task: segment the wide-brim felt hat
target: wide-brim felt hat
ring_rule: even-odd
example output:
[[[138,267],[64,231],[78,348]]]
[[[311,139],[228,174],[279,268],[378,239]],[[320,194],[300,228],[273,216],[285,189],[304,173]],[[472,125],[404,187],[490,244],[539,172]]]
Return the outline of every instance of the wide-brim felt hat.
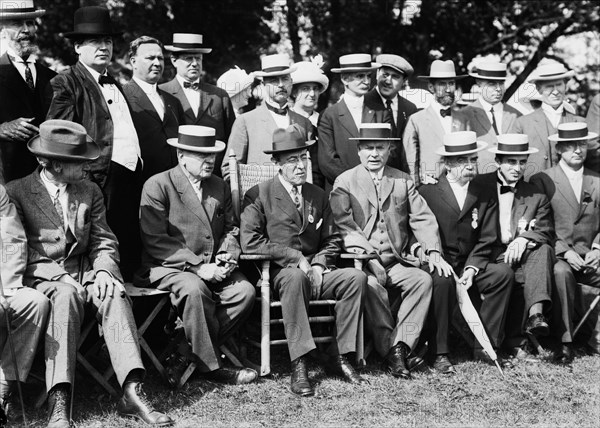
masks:
[[[475,132],[471,131],[460,131],[444,135],[443,140],[444,145],[436,150],[435,153],[441,156],[458,156],[475,153],[483,150],[489,145],[486,142],[478,140]]]
[[[381,68],[386,67],[391,68],[403,74],[407,77],[411,77],[414,72],[414,69],[410,63],[405,59],[399,55],[387,54],[379,54],[375,59],[377,63],[381,64]]]
[[[261,78],[266,77],[276,77],[291,74],[295,70],[295,66],[290,66],[290,59],[288,55],[284,54],[275,54],[271,55],[267,55],[261,58],[261,70],[254,72],[254,75]]]
[[[575,72],[566,68],[563,64],[557,63],[551,63],[542,65],[535,69],[532,73],[527,79],[527,81],[532,82],[537,82],[559,80],[571,78],[575,75]]]
[[[293,85],[296,85],[306,83],[318,83],[321,87],[321,92],[324,92],[328,88],[329,80],[319,67],[311,62],[307,61],[303,61],[294,64],[294,70],[291,75]]]
[[[124,33],[121,31],[117,31],[113,28],[108,9],[97,6],[89,6],[76,9],[74,16],[74,28],[72,32],[65,33],[64,36],[68,38],[76,38],[92,36],[119,36]]]
[[[354,54],[344,55],[339,58],[340,67],[331,69],[331,73],[347,73],[369,71],[373,71],[380,68],[381,64],[371,61],[371,56],[368,54],[364,54],[360,53],[358,54]]]
[[[176,53],[179,52],[202,53],[203,54],[209,53],[213,50],[203,45],[203,37],[201,34],[187,33],[173,33],[173,39],[172,44],[164,46],[165,50]]]
[[[400,138],[391,137],[392,133],[391,125],[388,123],[365,123],[360,125],[359,130],[359,137],[352,137],[348,139],[360,142],[361,141],[399,141],[402,139]]]
[[[33,0],[21,0],[17,1],[13,0],[0,0],[0,22],[6,20],[18,20],[35,19],[43,16],[47,11],[43,9],[36,9],[34,6]]]
[[[593,132],[589,132],[588,127],[586,122],[567,122],[567,123],[558,124],[557,133],[549,136],[548,140],[558,143],[565,142],[592,140],[598,138],[598,134]]]
[[[287,129],[281,128],[275,130],[273,134],[272,145],[272,149],[262,151],[266,154],[272,154],[281,153],[305,149],[313,145],[317,140],[306,140],[306,135],[303,129],[302,129],[297,125],[290,125]]]
[[[30,139],[27,145],[30,152],[37,156],[53,159],[69,160],[74,161],[91,161],[97,159],[100,154],[100,148],[87,133],[85,128],[81,125],[77,123],[65,120],[54,119],[43,122],[39,127],[39,134]]]
[[[527,134],[518,134],[514,133],[512,134],[501,134],[497,136],[498,144],[494,147],[488,148],[488,151],[495,154],[506,155],[527,155],[537,153],[540,151],[536,148],[529,146],[529,140]]]
[[[167,138],[167,143],[172,146],[184,150],[202,153],[216,153],[224,151],[226,146],[224,142],[215,139],[216,130],[210,127],[194,125],[181,125],[178,129],[178,138]]]
[[[497,62],[485,62],[480,64],[472,70],[468,75],[477,79],[489,80],[498,81],[505,81],[507,77],[507,65],[503,63]]]
[[[465,78],[468,76],[466,75],[457,75],[455,69],[453,61],[449,60],[444,61],[440,60],[434,60],[431,65],[430,70],[430,74],[424,76],[422,75],[417,78],[424,80],[447,79],[456,79],[454,80]]]

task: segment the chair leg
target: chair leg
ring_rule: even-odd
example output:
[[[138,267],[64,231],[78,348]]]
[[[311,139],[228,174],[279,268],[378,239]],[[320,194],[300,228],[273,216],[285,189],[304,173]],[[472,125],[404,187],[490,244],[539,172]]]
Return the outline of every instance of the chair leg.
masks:
[[[261,362],[260,375],[263,376],[270,374],[270,298],[270,261],[264,261],[262,265],[260,292],[261,290]]]

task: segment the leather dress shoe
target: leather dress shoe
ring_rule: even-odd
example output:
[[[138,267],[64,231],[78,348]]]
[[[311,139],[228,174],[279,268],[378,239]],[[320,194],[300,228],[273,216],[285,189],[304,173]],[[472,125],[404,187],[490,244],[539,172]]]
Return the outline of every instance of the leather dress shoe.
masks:
[[[23,417],[19,403],[16,388],[16,381],[6,381],[6,384],[0,385],[0,426],[5,426],[9,421],[11,425],[20,425],[23,421]]]
[[[162,426],[170,426],[175,423],[169,416],[155,410],[146,395],[143,389],[143,384],[140,382],[126,382],[123,387],[123,395],[119,401],[117,407],[117,412],[122,416],[135,418],[149,425]]]
[[[560,348],[556,356],[557,360],[558,363],[563,364],[568,364],[572,363],[574,356],[572,345],[569,343],[563,343]]]
[[[204,377],[209,380],[221,383],[236,385],[247,384],[254,382],[258,377],[258,373],[253,369],[242,367],[235,367],[231,368],[227,367],[223,367],[204,374]]]
[[[167,378],[169,385],[173,388],[177,387],[182,376],[185,371],[190,364],[186,358],[178,352],[175,352],[167,358],[165,362]]]
[[[302,396],[302,397],[313,396],[315,392],[309,380],[306,365],[306,360],[303,356],[296,359],[291,362],[292,369],[291,378],[291,383],[290,388],[293,393]]]
[[[549,326],[544,316],[540,313],[536,313],[528,317],[526,324],[525,331],[526,333],[531,334],[537,337],[543,337],[548,336],[549,332]]]
[[[68,411],[70,404],[71,395],[70,392],[70,385],[66,384],[60,384],[51,389],[48,395],[48,412],[49,416],[47,428],[67,428],[71,427],[71,424]]]
[[[355,384],[365,384],[369,382],[360,375],[354,368],[351,364],[348,359],[345,355],[338,355],[334,357],[333,362],[332,362],[326,366],[326,371],[331,375],[343,378],[347,382]]]
[[[446,354],[437,355],[434,361],[433,366],[434,369],[439,372],[446,375],[452,375],[456,374],[456,370]]]
[[[425,359],[425,356],[428,350],[427,343],[419,346],[408,356],[407,360],[407,366],[408,370],[412,373],[419,372],[429,372],[429,368]]]
[[[494,361],[491,358],[487,353],[487,352],[482,349],[475,349],[473,353],[474,358],[476,361],[480,361],[485,362],[489,364],[495,365]],[[501,358],[500,356],[497,356],[497,361],[500,367],[504,369],[510,369],[514,368],[514,364],[508,359]]]
[[[410,372],[407,366],[407,356],[409,352],[408,346],[402,342],[400,342],[392,347],[384,359],[382,366],[383,370],[395,377],[407,379],[411,378]]]

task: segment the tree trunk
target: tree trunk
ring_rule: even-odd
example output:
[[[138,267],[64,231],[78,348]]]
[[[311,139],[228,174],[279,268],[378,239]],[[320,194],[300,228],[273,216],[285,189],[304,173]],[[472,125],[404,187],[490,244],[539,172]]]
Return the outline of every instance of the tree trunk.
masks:
[[[287,22],[289,37],[291,42],[292,48],[292,52],[294,63],[302,60],[300,52],[300,43],[298,31],[298,11],[297,4],[296,0],[287,0]]]

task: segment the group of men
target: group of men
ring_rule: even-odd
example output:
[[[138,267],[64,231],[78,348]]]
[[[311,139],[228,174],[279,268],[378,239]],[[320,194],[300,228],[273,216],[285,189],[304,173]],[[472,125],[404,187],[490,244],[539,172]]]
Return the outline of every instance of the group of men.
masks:
[[[422,112],[398,93],[414,70],[403,57],[391,55],[345,54],[331,71],[340,74],[344,90],[342,100],[324,110],[314,127],[314,114],[288,108],[295,69],[285,55],[266,55],[256,76],[262,79],[263,103],[238,117],[226,91],[201,81],[203,55],[210,53],[199,34],[175,33],[170,46],[145,35],[131,42],[129,54],[134,78],[122,87],[108,72],[116,32],[104,7],[82,7],[75,12],[73,32],[66,33],[80,60],[68,70],[58,75],[35,61],[35,21],[46,13],[27,0],[16,10],[10,1],[0,0],[0,39],[8,48],[0,58],[0,146],[4,186],[0,185],[2,264],[0,307],[0,413],[16,421],[16,385],[26,380],[39,342],[43,337],[50,427],[69,427],[75,363],[81,325],[86,313],[96,317],[100,326],[120,325],[120,332],[103,331],[110,359],[123,390],[117,412],[155,426],[173,425],[173,419],[155,409],[143,391],[144,371],[133,314],[123,281],[170,291],[170,302],[180,320],[202,377],[234,385],[254,382],[258,376],[252,368],[224,366],[218,349],[249,318],[255,299],[255,289],[238,266],[240,252],[270,255],[272,293],[280,300],[291,365],[291,392],[305,397],[316,393],[307,372],[307,357],[316,347],[309,324],[308,304],[311,299],[335,299],[335,336],[325,370],[354,384],[367,382],[352,365],[363,314],[365,330],[389,375],[406,379],[429,363],[442,374],[456,373],[450,358],[449,325],[465,321],[455,315],[457,286],[469,291],[493,346],[519,358],[527,355],[526,336],[557,336],[561,344],[556,357],[566,364],[572,359],[573,327],[580,297],[578,282],[600,287],[600,175],[592,169],[598,160],[598,112],[590,113],[590,122],[568,112],[565,104],[566,83],[573,73],[560,65],[540,66],[532,77],[542,98],[542,107],[524,116],[502,103],[507,72],[505,64],[484,63],[471,73],[481,90],[480,99],[460,111],[454,107],[457,74],[452,61],[434,61],[426,77],[435,100]],[[277,175],[246,192],[238,224],[227,179],[230,149],[241,163],[275,164]],[[342,251],[370,256],[362,271],[340,265],[338,257]],[[329,85],[314,69],[301,77],[313,95]],[[172,81],[158,86],[164,70],[164,48],[178,74]],[[600,325],[595,325],[589,344],[599,353]],[[473,341],[473,358],[491,361],[478,343]],[[13,359],[5,337],[13,335],[17,360]],[[377,87],[370,89],[371,75],[376,69]],[[500,358],[502,366],[512,367],[512,358]]]

